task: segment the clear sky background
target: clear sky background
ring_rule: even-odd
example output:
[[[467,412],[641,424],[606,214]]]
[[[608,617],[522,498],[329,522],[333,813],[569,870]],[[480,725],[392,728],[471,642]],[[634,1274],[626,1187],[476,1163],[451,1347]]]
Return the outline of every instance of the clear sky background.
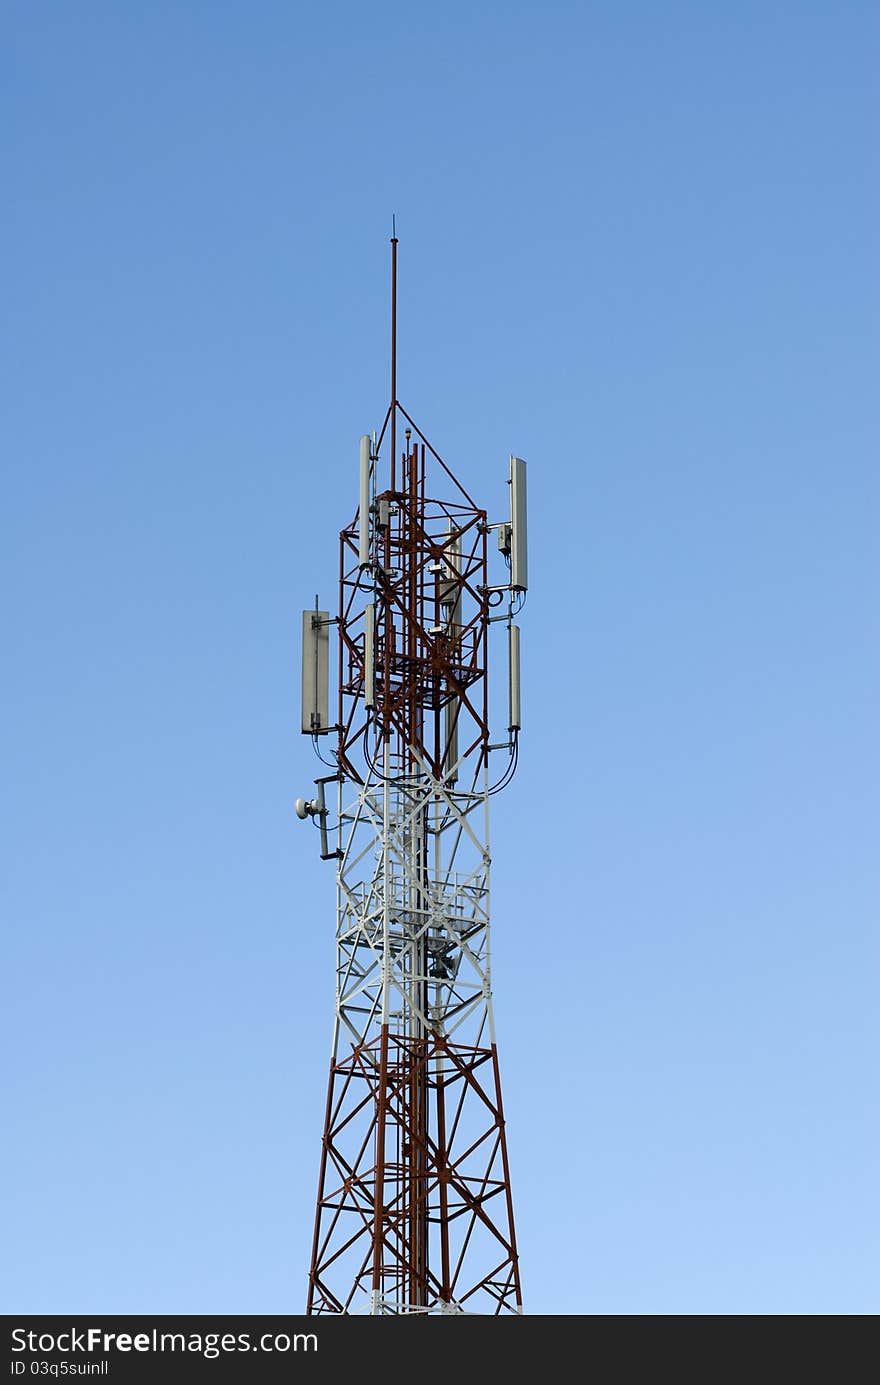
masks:
[[[877,1061],[878,766],[877,5],[863,2],[441,4],[10,2],[4,9],[2,52],[2,739],[3,1135],[0,1150],[2,1312],[301,1312],[304,1304],[333,1007],[334,880],[291,806],[319,770],[299,727],[299,614],[317,592],[332,602],[338,531],[355,513],[357,438],[380,424],[388,398],[388,236],[396,211],[400,243],[400,398],[494,519],[505,517],[507,453],[529,459],[531,592],[524,616],[521,770],[493,811],[493,933],[496,1010],[526,1308],[533,1313],[846,1313],[878,1310]]]

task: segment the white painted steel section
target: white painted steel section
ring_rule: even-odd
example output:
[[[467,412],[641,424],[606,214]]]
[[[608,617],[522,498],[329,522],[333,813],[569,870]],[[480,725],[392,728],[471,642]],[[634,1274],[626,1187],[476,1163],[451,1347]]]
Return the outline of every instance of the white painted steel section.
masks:
[[[420,1036],[433,1027],[462,1043],[480,1045],[490,1029],[489,922],[488,783],[483,770],[469,791],[453,791],[424,771],[400,781],[391,774],[390,751],[385,744],[381,771],[370,775],[365,784],[344,786],[356,795],[343,804],[340,814],[341,857],[338,863],[337,970],[337,1023],[340,1034],[360,1049],[378,1037],[382,1023],[390,1024],[394,1032]],[[433,837],[430,871],[426,871],[428,837]]]

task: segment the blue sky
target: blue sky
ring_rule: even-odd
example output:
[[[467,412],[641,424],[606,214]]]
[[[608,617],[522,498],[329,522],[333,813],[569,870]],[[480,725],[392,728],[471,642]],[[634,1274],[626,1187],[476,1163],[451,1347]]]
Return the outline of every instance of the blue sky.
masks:
[[[337,531],[355,512],[357,437],[379,425],[387,402],[388,236],[395,211],[400,240],[400,399],[495,519],[504,516],[507,453],[529,459],[531,591],[523,622],[524,724],[518,778],[496,802],[493,824],[495,1000],[526,1308],[535,1313],[861,1313],[878,1309],[877,1109],[877,352],[876,7],[867,3],[377,5],[21,3],[7,5],[2,61],[3,251],[2,787],[5,1110],[0,1308],[7,1312],[300,1312],[304,1302],[332,1015],[333,884],[291,806],[319,770],[298,730],[299,610],[333,589]]]

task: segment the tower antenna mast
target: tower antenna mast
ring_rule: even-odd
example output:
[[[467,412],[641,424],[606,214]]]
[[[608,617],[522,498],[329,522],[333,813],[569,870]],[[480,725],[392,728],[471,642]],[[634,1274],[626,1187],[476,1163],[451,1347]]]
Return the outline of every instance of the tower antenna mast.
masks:
[[[296,812],[319,828],[320,857],[335,863],[337,889],[335,1010],[307,1301],[308,1314],[520,1314],[522,1302],[490,975],[489,799],[510,780],[517,764],[520,728],[520,630],[515,621],[527,595],[526,462],[509,458],[510,517],[491,523],[397,398],[397,235],[394,221],[391,243],[391,398],[381,431],[360,438],[358,511],[341,533],[337,613],[315,607],[303,613],[302,731],[318,746],[325,735],[334,743],[332,771],[317,778],[314,798],[297,800]],[[489,696],[489,651],[506,629],[507,716]],[[338,655],[335,717],[330,721],[330,629]],[[489,724],[505,718],[506,731],[493,742]],[[398,453],[398,413],[405,443]],[[490,558],[500,580],[490,582]]]

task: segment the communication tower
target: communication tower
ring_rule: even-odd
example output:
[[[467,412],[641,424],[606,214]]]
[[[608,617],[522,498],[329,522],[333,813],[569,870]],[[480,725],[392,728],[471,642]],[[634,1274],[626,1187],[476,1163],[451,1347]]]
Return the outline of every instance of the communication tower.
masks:
[[[335,1015],[307,1303],[308,1314],[521,1313],[522,1301],[490,981],[489,803],[516,771],[520,725],[520,632],[515,620],[527,591],[526,462],[509,458],[510,516],[491,524],[397,398],[397,235],[391,241],[391,393],[380,432],[360,439],[358,509],[341,533],[337,614],[316,606],[303,614],[302,725],[330,770],[317,778],[314,798],[297,801],[296,812],[319,828],[320,858],[335,861],[337,896]],[[492,743],[487,666],[490,638],[506,629],[508,694],[506,736]],[[330,713],[330,627],[338,656],[334,719]],[[490,553],[502,581],[490,582]]]

